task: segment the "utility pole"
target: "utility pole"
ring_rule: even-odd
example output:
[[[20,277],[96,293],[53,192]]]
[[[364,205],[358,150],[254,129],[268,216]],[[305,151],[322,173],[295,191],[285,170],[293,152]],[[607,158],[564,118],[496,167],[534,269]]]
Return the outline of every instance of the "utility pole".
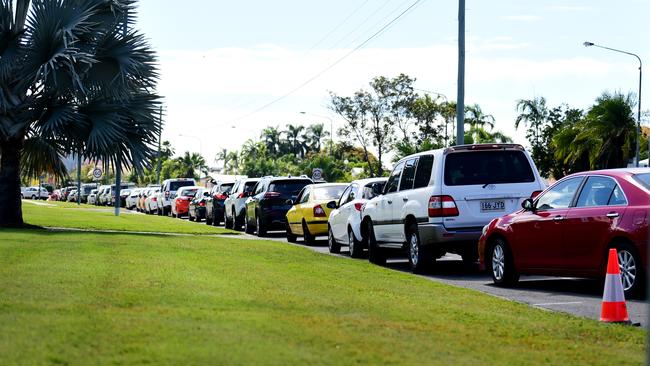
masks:
[[[457,91],[458,89],[456,110],[457,118],[457,129],[456,144],[460,145],[464,144],[464,95],[465,73],[465,0],[459,0],[459,5],[458,20],[459,24],[458,33],[458,74]]]
[[[157,184],[161,186],[161,170],[162,166],[161,153],[161,143],[162,123],[162,119],[163,107],[161,104],[160,109],[159,116],[160,128],[158,136],[158,146],[157,177]]]
[[[79,146],[78,150],[77,159],[77,204],[80,205],[81,203],[81,165],[82,167],[81,160],[81,149]]]

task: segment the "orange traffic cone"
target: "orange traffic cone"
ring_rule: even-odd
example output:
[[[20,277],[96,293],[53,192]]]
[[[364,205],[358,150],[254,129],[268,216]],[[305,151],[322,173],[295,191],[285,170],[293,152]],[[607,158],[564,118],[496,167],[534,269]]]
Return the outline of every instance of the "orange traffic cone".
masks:
[[[624,295],[624,291],[622,283],[616,249],[610,249],[609,254],[602,306],[600,321],[611,323],[624,323],[629,324],[630,322],[627,311]]]

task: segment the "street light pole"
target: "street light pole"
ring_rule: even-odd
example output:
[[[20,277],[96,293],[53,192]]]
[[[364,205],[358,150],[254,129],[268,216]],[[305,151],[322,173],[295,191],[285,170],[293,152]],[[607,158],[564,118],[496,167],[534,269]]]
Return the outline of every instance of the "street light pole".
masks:
[[[459,21],[458,30],[458,74],[457,97],[457,104],[456,108],[457,120],[457,129],[456,144],[460,145],[464,144],[464,101],[465,67],[465,0],[459,0],[458,23]]]
[[[304,115],[309,115],[322,118],[328,119],[330,122],[330,140],[329,153],[331,157],[332,155],[333,141],[334,132],[333,134],[333,119],[327,116],[323,115],[314,114],[305,112],[306,111],[301,111],[300,113]]]
[[[634,56],[639,62],[639,77],[638,100],[637,125],[636,135],[635,154],[635,166],[639,168],[639,163],[640,157],[639,153],[640,149],[641,127],[641,113],[642,71],[642,62],[641,58],[637,55],[633,53],[599,45],[587,41],[582,44],[586,47],[596,47],[612,51],[629,55]],[[650,137],[648,141],[650,152]]]

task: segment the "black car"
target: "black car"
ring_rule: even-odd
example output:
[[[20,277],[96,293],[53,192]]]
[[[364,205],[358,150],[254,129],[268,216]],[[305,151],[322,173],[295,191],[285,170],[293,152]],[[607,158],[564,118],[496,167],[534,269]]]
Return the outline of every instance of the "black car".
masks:
[[[224,203],[233,188],[234,182],[221,182],[214,185],[209,195],[206,199],[206,224],[216,226],[224,221]]]
[[[190,201],[188,209],[188,221],[194,221],[199,222],[206,217],[206,200],[209,196],[209,191],[204,188],[199,188],[196,192],[193,199]]]
[[[278,230],[286,230],[286,214],[292,206],[289,202],[294,200],[302,189],[307,185],[314,182],[308,178],[303,176],[298,178],[290,177],[266,177],[261,179],[256,185],[251,196],[246,202],[246,209],[244,223],[246,233],[252,233],[256,231],[258,236],[265,236],[267,231]]]

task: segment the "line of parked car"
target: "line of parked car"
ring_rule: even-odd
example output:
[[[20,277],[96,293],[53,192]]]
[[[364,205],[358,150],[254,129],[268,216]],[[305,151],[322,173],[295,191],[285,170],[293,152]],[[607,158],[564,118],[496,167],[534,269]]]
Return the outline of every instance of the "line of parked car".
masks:
[[[271,231],[284,231],[288,242],[296,242],[300,236],[306,244],[312,244],[318,236],[327,236],[330,253],[338,253],[347,246],[351,257],[366,258],[373,263],[384,266],[388,257],[407,257],[413,273],[425,272],[447,253],[459,254],[466,263],[476,263],[490,273],[495,284],[502,286],[514,285],[521,275],[541,275],[604,278],[608,248],[617,248],[624,289],[627,295],[640,294],[645,287],[650,208],[650,168],[591,171],[569,175],[547,188],[530,156],[522,146],[514,144],[481,144],[459,146],[423,152],[405,157],[398,161],[388,177],[358,180],[350,183],[315,183],[306,176],[249,178],[218,182],[210,189],[197,186],[193,179],[171,179],[158,186],[132,189],[125,206],[144,212],[183,217],[210,225],[224,224],[228,228],[262,236]]]

